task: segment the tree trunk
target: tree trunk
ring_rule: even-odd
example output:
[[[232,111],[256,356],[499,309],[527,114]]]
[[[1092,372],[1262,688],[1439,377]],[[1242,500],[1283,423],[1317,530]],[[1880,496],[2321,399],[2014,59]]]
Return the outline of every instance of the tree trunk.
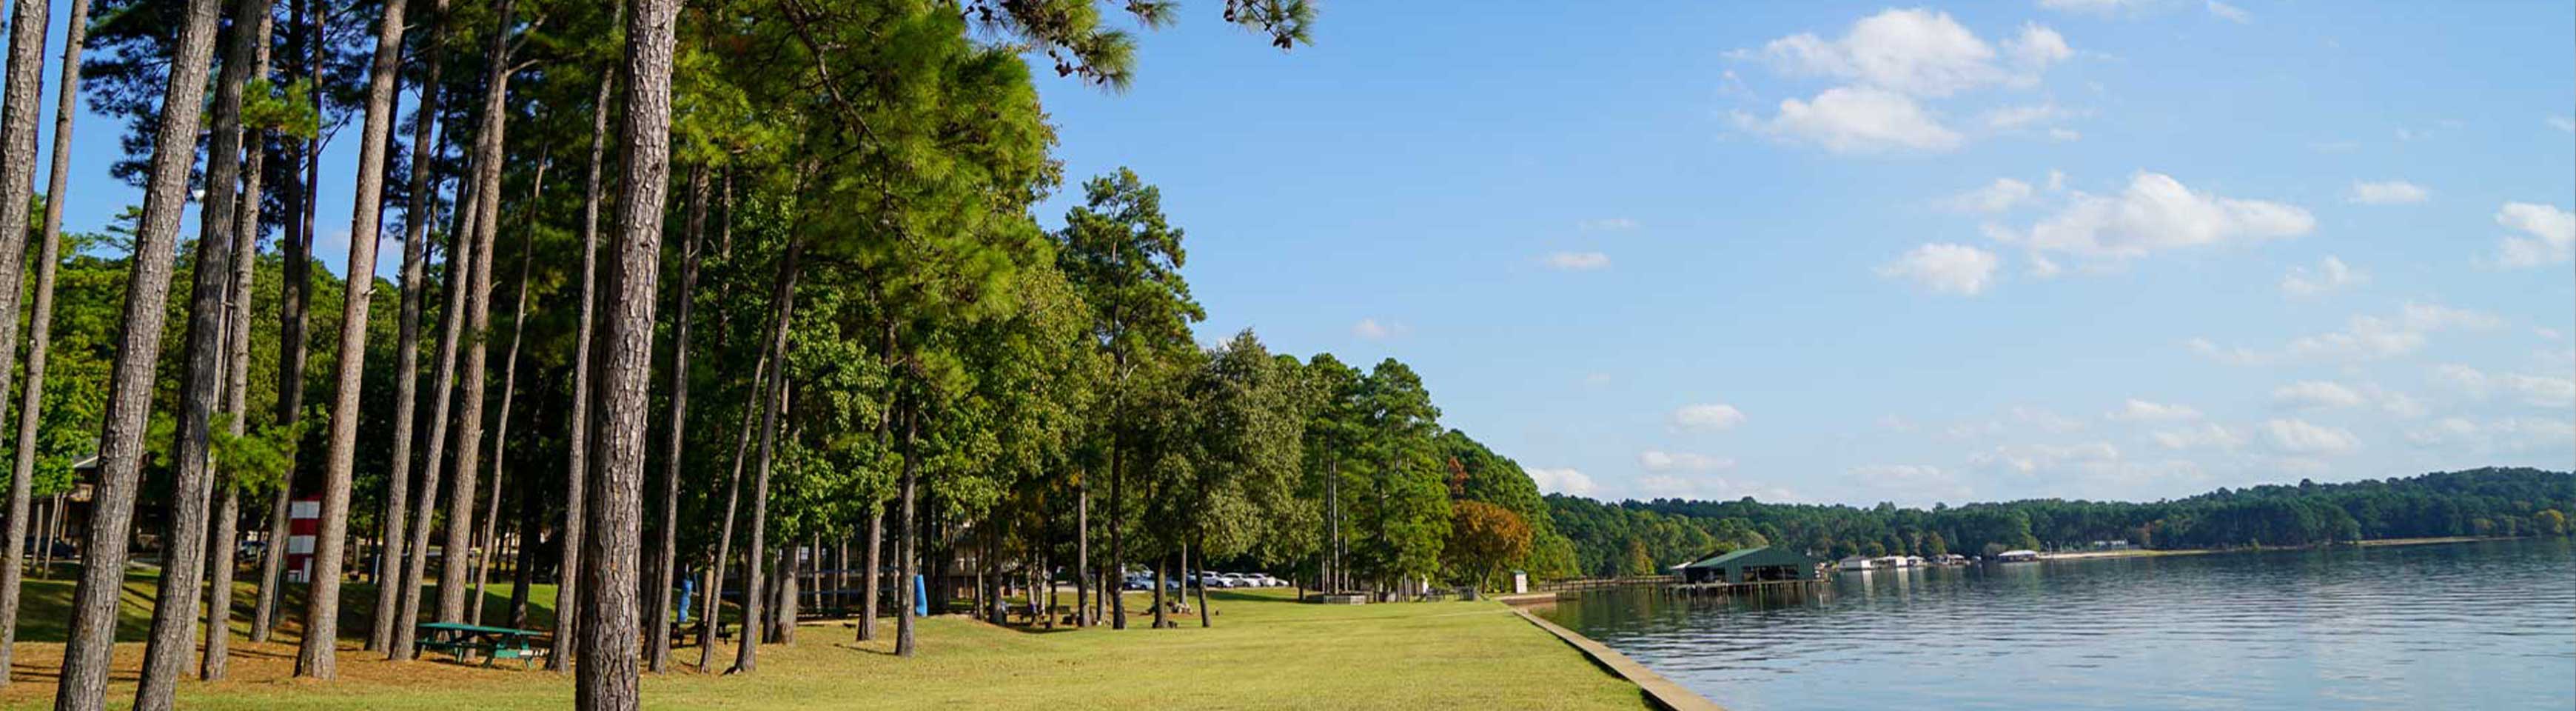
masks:
[[[1122,517],[1123,500],[1121,496],[1124,476],[1124,451],[1120,445],[1122,437],[1113,429],[1111,436],[1111,473],[1106,526],[1108,530],[1110,550],[1107,566],[1111,573],[1110,579],[1104,580],[1105,596],[1110,607],[1109,620],[1112,629],[1121,630],[1126,629],[1126,611],[1124,603],[1123,582],[1125,577]],[[1158,578],[1155,593],[1159,602],[1160,582]]]
[[[460,380],[456,471],[453,475],[440,583],[440,622],[458,622],[466,619],[468,563],[459,559],[472,543],[479,477],[491,310],[491,293],[499,217],[503,202],[500,189],[507,123],[513,0],[500,0],[497,21],[487,55],[486,90],[476,135],[475,182],[479,196],[471,218],[475,267],[468,282],[466,341]],[[478,561],[492,553],[485,550],[476,555]]]
[[[57,711],[96,711],[104,706],[134,507],[144,458],[150,456],[144,444],[175,256],[174,247],[186,205],[188,187],[219,11],[217,0],[190,0],[169,62],[142,213],[138,222],[118,345],[104,411],[97,476],[80,580],[76,586],[56,703]],[[19,16],[44,19],[44,11]],[[28,96],[35,95],[33,82],[26,82]],[[42,45],[40,29],[32,45]],[[21,0],[20,8],[40,3]]]
[[[581,556],[586,516],[588,432],[591,391],[590,353],[593,346],[599,215],[602,198],[602,175],[614,72],[603,71],[596,89],[593,108],[594,118],[585,182],[579,303],[573,365],[574,389],[569,428],[564,527],[560,537],[560,569],[552,649],[547,658],[547,669],[560,672],[568,668],[577,646]],[[622,24],[626,3],[616,3],[616,20]]]
[[[393,99],[399,72],[407,0],[385,0],[380,17],[362,130],[346,270],[347,279],[336,361],[336,380],[325,463],[320,528],[307,600],[306,629],[299,648],[296,675],[324,679],[336,678],[337,625],[358,424],[362,416],[360,406],[377,247],[380,242],[384,167],[394,116]],[[309,195],[315,186],[307,184],[308,213],[311,209]],[[308,151],[308,161],[316,160],[318,151]]]
[[[1091,617],[1090,606],[1091,594],[1089,558],[1089,496],[1087,471],[1077,472],[1076,489],[1076,559],[1072,577],[1076,585],[1075,626],[1087,626],[1095,622]],[[1118,594],[1113,590],[1102,590],[1103,595]],[[1052,578],[1048,582],[1052,593]]]
[[[89,0],[73,0],[63,58],[51,153],[46,205],[29,326],[30,333],[13,471],[6,508],[6,541],[27,541],[35,463],[38,453],[37,438],[50,342],[50,328],[56,276],[59,268],[61,221],[70,160],[72,128],[78,112],[80,54],[85,37]],[[23,546],[11,542],[0,555],[0,670],[12,669],[23,578]],[[49,560],[52,537],[49,524],[44,537],[46,552],[39,561]],[[8,674],[0,674],[0,690],[9,686]]]
[[[1198,614],[1203,628],[1212,627],[1212,613],[1208,603],[1207,592],[1207,579],[1202,576],[1197,579],[1196,592],[1196,600]],[[1201,555],[1205,557],[1204,535],[1196,536],[1200,546]]]
[[[786,393],[786,345],[794,308],[794,289],[797,278],[800,247],[791,234],[782,261],[771,303],[776,314],[771,327],[768,359],[778,368],[761,399],[761,435],[754,466],[753,493],[744,579],[749,586],[744,594],[745,609],[735,662],[726,674],[750,672],[756,670],[756,651],[762,610],[760,584],[766,546],[766,524],[773,457],[779,417]]]
[[[858,641],[869,641],[875,639],[875,625],[879,610],[879,597],[882,591],[883,577],[881,573],[884,512],[881,501],[871,506],[864,546],[864,569],[861,574],[863,591],[860,602],[861,608],[856,635]]]
[[[446,293],[442,310],[438,362],[434,369],[428,445],[410,523],[410,537],[414,542],[404,572],[398,618],[406,624],[397,625],[388,657],[394,660],[407,660],[413,657],[417,621],[426,573],[426,554],[443,470],[441,465],[448,448],[444,445],[454,424],[449,415],[453,401],[457,348],[463,326],[466,291],[465,276],[474,270],[472,250],[467,247],[460,229],[464,213],[471,212],[483,196],[460,180],[457,189],[462,196],[456,220],[451,221],[446,261],[440,281]],[[453,548],[442,549],[442,567],[454,565],[453,558],[460,553]]]
[[[639,707],[636,585],[640,552],[641,490],[659,249],[667,181],[675,25],[680,0],[636,0],[627,26],[625,114],[621,143],[626,156],[617,230],[608,248],[615,255],[604,279],[611,309],[602,338],[594,343],[595,384],[589,484],[593,487],[585,543],[584,586],[576,706],[585,711],[631,711]]]
[[[318,144],[306,140],[299,152],[307,158],[305,176],[288,190],[295,198],[296,225],[284,230],[281,245],[283,285],[280,302],[280,362],[277,382],[276,419],[281,426],[293,426],[301,416],[308,345],[312,235],[311,220],[313,181],[311,155]],[[279,621],[283,581],[280,575],[294,480],[291,473],[282,480],[276,499],[272,501],[269,539],[267,543],[259,601],[254,613],[253,642],[265,642]],[[313,26],[305,2],[297,2],[296,19],[306,49],[319,52],[311,36]],[[308,62],[306,77],[315,76],[317,67]]]
[[[534,579],[537,546],[531,544],[537,542],[541,533],[539,524],[545,508],[538,493],[535,478],[523,476],[521,482],[517,532],[514,536],[513,586],[509,607],[508,626],[519,629],[529,629],[530,595]]]
[[[436,186],[431,171],[439,150],[434,138],[440,106],[446,0],[437,0],[431,13],[432,30],[421,50],[427,74],[420,88],[421,97],[413,128],[409,185],[410,197],[405,213],[405,233],[396,374],[396,392],[385,539],[386,583],[379,584],[368,649],[386,651],[391,657],[398,646],[404,651],[395,659],[408,658],[415,620],[403,604],[417,595],[416,550],[426,551],[426,533],[412,533],[410,493],[417,487],[422,502],[436,498],[435,488],[418,488],[411,452],[416,430],[421,319],[426,290],[428,225],[434,220]]]
[[[680,480],[683,468],[691,338],[691,318],[702,252],[701,245],[707,215],[708,185],[707,169],[701,165],[691,170],[689,208],[680,284],[675,296],[669,415],[665,470],[659,500],[659,535],[654,556],[649,566],[645,593],[646,669],[657,674],[666,672],[670,655],[670,596],[677,560],[677,519]]]
[[[907,659],[915,654],[915,613],[919,591],[914,584],[918,576],[918,525],[915,514],[915,497],[919,461],[914,445],[919,431],[917,405],[908,397],[899,399],[903,404],[903,431],[901,438],[902,474],[899,488],[898,551],[898,575],[895,583],[898,593],[896,653]]]
[[[194,260],[187,331],[183,347],[179,409],[175,417],[168,527],[156,600],[134,707],[144,711],[165,711],[172,708],[176,685],[194,652],[212,493],[212,424],[226,385],[224,356],[229,341],[225,328],[236,237],[234,229],[242,143],[241,110],[258,33],[238,30],[226,51],[214,101],[205,190],[207,195]],[[267,11],[266,0],[239,0],[233,12],[245,19]],[[9,216],[0,213],[0,224],[24,224],[7,222]]]
[[[1167,626],[1166,573],[1169,561],[1169,553],[1156,557],[1154,565],[1154,579],[1152,599],[1152,629],[1161,629]]]
[[[700,657],[697,666],[702,671],[710,669],[717,630],[721,630],[720,605],[725,579],[725,567],[730,557],[740,493],[743,469],[748,453],[753,416],[759,408],[757,404],[760,394],[753,395],[755,406],[744,408],[740,422],[731,475],[728,482],[723,521],[715,554],[707,568],[706,596],[702,604],[699,633]],[[765,380],[770,362],[767,336],[765,331],[761,349],[750,384],[753,393],[766,393]]]
[[[266,151],[264,138],[255,133],[246,135],[248,145],[242,173],[241,205],[235,211],[234,239],[240,256],[233,261],[225,326],[227,342],[225,412],[230,414],[229,435],[238,438],[247,432],[249,352],[253,286],[261,212],[261,172]],[[215,532],[210,543],[209,580],[204,621],[205,648],[200,663],[200,675],[207,680],[221,680],[227,675],[230,634],[229,622],[239,533],[240,484],[230,471],[218,471],[214,520]],[[269,36],[274,22],[266,12],[258,20],[253,76],[266,76],[269,69]]]
[[[505,491],[505,447],[509,440],[509,427],[515,393],[515,380],[527,316],[529,282],[535,246],[535,234],[530,230],[524,244],[513,318],[513,333],[503,361],[504,373],[502,394],[491,451],[492,487],[481,538],[490,550],[478,558],[475,571],[473,605],[469,611],[469,620],[476,625],[481,623],[490,565],[499,552],[498,516]],[[531,213],[541,201],[547,164],[541,162],[535,172],[528,208]]]

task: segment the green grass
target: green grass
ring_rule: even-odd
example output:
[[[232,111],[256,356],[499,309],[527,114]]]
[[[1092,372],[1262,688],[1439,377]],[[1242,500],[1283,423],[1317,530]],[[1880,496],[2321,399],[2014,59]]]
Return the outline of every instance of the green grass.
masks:
[[[720,676],[685,670],[644,679],[645,706],[658,709],[923,708],[1182,708],[1637,709],[1646,704],[1636,687],[1599,669],[1574,650],[1490,601],[1319,607],[1293,602],[1281,591],[1214,592],[1217,626],[1203,630],[1188,616],[1180,629],[1105,629],[1029,631],[945,616],[921,621],[919,657],[907,660],[891,656],[892,620],[881,621],[881,640],[861,644],[839,623],[806,625],[793,646],[764,647],[755,674]],[[387,663],[354,649],[355,641],[343,641],[342,678],[331,682],[286,679],[293,652],[291,645],[237,645],[233,680],[182,684],[180,706],[195,709],[558,709],[571,705],[570,678],[541,671],[469,668],[442,662]],[[60,645],[37,642],[20,645],[19,685],[0,695],[0,708],[43,707]],[[125,704],[141,645],[119,648],[120,674],[110,699]],[[351,590],[352,605],[372,600],[372,591]],[[694,662],[696,647],[675,651],[675,660]],[[718,668],[730,661],[732,646],[719,645]],[[1131,611],[1145,609],[1144,596],[1131,596]],[[551,589],[537,588],[534,599],[551,602]],[[506,605],[506,586],[493,597]]]

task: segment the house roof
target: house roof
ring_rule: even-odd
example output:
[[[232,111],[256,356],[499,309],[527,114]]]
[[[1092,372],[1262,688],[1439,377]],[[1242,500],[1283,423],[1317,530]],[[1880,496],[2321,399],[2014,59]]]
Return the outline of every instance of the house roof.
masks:
[[[1693,568],[1720,567],[1732,564],[1751,564],[1756,563],[1779,564],[1805,564],[1808,559],[1804,556],[1791,551],[1766,546],[1740,549],[1706,558],[1689,564],[1684,567]]]

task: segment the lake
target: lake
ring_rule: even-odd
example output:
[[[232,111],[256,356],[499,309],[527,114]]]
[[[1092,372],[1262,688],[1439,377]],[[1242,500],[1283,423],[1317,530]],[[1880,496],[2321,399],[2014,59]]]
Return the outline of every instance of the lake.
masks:
[[[1539,611],[1735,711],[1916,708],[1983,709],[2576,709],[2576,553],[2567,539],[2534,540],[2060,561],[1842,574],[1815,592],[1732,599],[1676,599],[1635,592],[1595,593]]]

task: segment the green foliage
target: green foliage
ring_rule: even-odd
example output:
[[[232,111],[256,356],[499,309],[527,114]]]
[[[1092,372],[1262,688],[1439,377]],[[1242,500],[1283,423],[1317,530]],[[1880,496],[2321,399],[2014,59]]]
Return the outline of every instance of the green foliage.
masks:
[[[2533,513],[2576,506],[2576,474],[2528,469],[2484,469],[2338,484],[2268,485],[2151,503],[2033,500],[1926,509],[1759,503],[1749,498],[1728,502],[1665,500],[1606,503],[1558,494],[1546,498],[1558,528],[1574,541],[1582,572],[1607,575],[1629,567],[1637,550],[1666,565],[1704,555],[1715,545],[1740,544],[1749,535],[1825,558],[1870,553],[1929,555],[1956,552],[1990,555],[2011,549],[2080,548],[2094,541],[2125,540],[2136,546],[2172,549],[2312,545],[2387,538],[2536,534],[2547,529]]]

